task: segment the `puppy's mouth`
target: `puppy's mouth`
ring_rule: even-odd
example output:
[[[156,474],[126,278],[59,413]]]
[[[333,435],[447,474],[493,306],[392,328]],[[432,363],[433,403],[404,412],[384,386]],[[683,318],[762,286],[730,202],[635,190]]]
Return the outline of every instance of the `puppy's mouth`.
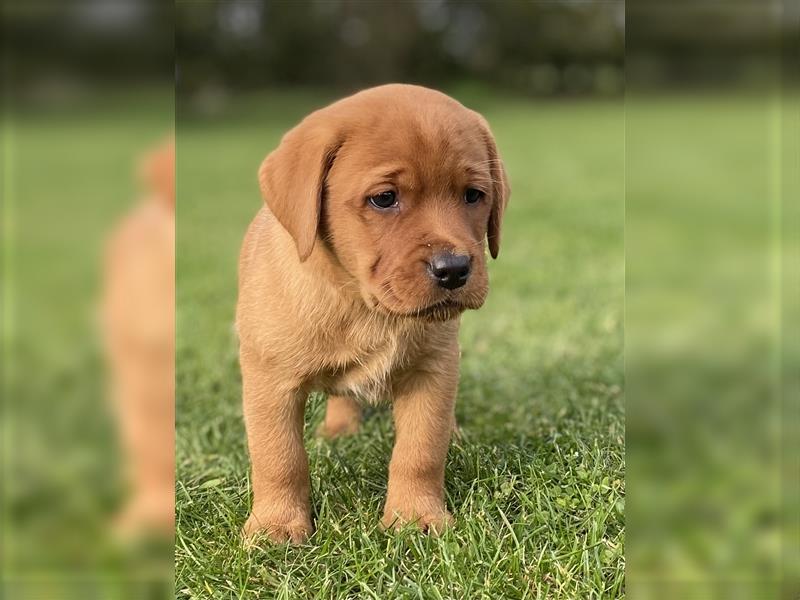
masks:
[[[457,317],[466,310],[470,308],[466,303],[451,299],[445,299],[423,307],[410,310],[400,311],[389,307],[385,304],[376,299],[376,306],[385,312],[394,316],[408,318],[430,321],[444,321],[453,319]]]
[[[467,310],[480,308],[485,298],[485,293],[473,291],[465,293],[461,290],[444,292],[439,298],[419,307],[411,306],[400,297],[392,287],[392,285],[382,287],[381,294],[370,293],[368,304],[374,309],[395,317],[409,319],[417,319],[423,321],[445,321],[455,319]]]
[[[419,309],[405,313],[405,316],[415,317],[432,320],[448,320],[454,318],[469,308],[465,304],[451,299],[446,299]]]

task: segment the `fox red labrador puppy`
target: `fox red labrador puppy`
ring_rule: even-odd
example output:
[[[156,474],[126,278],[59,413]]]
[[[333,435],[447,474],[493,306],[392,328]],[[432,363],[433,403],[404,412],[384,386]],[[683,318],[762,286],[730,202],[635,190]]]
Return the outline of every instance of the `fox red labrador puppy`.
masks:
[[[258,175],[265,204],[249,226],[240,256],[237,316],[246,426],[252,467],[253,509],[243,529],[248,536],[262,531],[275,541],[303,542],[312,531],[307,457],[303,445],[304,406],[311,390],[328,393],[327,413],[320,433],[333,437],[359,429],[360,403],[391,399],[397,435],[389,469],[388,491],[382,523],[386,528],[413,522],[426,531],[439,531],[453,520],[444,503],[444,472],[447,449],[454,426],[454,407],[459,371],[458,330],[462,311],[480,308],[488,293],[485,244],[493,258],[498,256],[502,218],[510,194],[507,178],[487,121],[445,94],[418,86],[394,84],[366,90],[312,113],[285,135],[277,149],[264,159]]]

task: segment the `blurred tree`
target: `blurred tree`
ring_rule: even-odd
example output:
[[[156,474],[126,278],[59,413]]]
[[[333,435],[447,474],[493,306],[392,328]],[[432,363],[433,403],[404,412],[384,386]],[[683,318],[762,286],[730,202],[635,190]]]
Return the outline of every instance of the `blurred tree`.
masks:
[[[244,89],[278,85],[330,85],[350,89],[394,80],[443,85],[449,81],[476,80],[533,93],[619,93],[623,83],[622,69],[626,54],[637,81],[670,84],[683,80],[704,82],[737,77],[756,61],[776,60],[779,45],[797,50],[800,28],[800,11],[796,4],[778,0],[670,0],[563,0],[544,2],[521,0],[432,0],[408,1],[318,0],[211,0],[165,3],[158,0],[88,0],[65,3],[8,1],[3,8],[3,36],[11,53],[16,83],[60,75],[100,77],[103,81],[172,78],[176,60],[179,91],[190,94],[209,89]]]
[[[192,92],[207,85],[245,88],[279,84],[313,84],[355,87],[397,80],[429,83],[468,78],[535,90],[541,79],[534,76],[536,67],[547,63],[560,72],[578,63],[585,74],[581,91],[594,91],[594,72],[599,68],[621,70],[624,47],[624,16],[622,0],[545,3],[512,1],[476,2],[461,0],[429,0],[425,2],[378,2],[313,0],[253,2],[249,0],[229,0],[225,2],[179,3],[176,36],[181,91]],[[570,78],[556,77],[547,91],[568,89]]]
[[[172,5],[155,0],[83,0],[79,2],[26,2],[19,0],[9,0],[3,4],[2,19],[4,49],[12,59],[3,67],[13,69],[13,80],[18,86],[50,79],[98,79],[110,83],[148,80],[167,81],[173,77],[174,37],[174,11]]]

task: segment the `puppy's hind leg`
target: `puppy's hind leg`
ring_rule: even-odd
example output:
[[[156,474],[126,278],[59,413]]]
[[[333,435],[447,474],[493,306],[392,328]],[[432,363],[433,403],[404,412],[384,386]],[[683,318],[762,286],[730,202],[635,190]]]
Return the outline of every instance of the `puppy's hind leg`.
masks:
[[[360,429],[361,415],[361,408],[357,401],[347,397],[332,395],[327,398],[325,419],[317,431],[318,435],[327,438],[333,438],[355,434]]]

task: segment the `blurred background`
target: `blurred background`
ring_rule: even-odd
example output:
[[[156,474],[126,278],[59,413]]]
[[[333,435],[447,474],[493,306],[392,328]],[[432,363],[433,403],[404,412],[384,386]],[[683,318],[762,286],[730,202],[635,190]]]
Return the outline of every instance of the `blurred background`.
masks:
[[[171,598],[173,576],[171,523],[158,523],[150,517],[134,474],[149,470],[135,464],[131,433],[141,428],[142,397],[157,398],[156,394],[132,392],[128,373],[141,370],[148,359],[161,369],[143,368],[156,389],[171,385],[172,359],[162,353],[173,343],[167,322],[174,319],[171,289],[154,275],[170,267],[173,252],[158,250],[171,228],[138,227],[139,241],[121,252],[120,232],[165,194],[151,165],[154,151],[174,129],[173,11],[158,2],[13,2],[2,2],[2,236],[3,242],[2,325],[3,351],[2,482],[0,489],[2,598]],[[174,463],[171,439],[151,428],[150,455],[139,453],[149,465],[166,460],[170,470]],[[172,393],[157,400],[153,412],[156,423],[171,425]],[[124,330],[145,310],[150,328],[138,328],[150,341]],[[146,267],[155,249],[159,270]]]
[[[440,86],[464,80],[477,81],[533,95],[572,94],[576,95],[619,94],[623,85],[624,11],[623,2],[468,2],[437,0],[422,2],[377,2],[339,1],[259,2],[235,0],[226,2],[180,3],[177,9],[178,25],[176,40],[180,55],[178,77],[181,95],[216,91],[262,89],[266,86],[332,86],[349,90],[379,83],[401,81]]]
[[[185,272],[184,297],[215,304],[226,317],[236,276],[226,270],[241,226],[256,208],[255,167],[288,127],[309,111],[360,87],[391,81],[419,82],[445,90],[497,122],[498,140],[518,179],[511,205],[523,220],[514,237],[525,240],[531,222],[538,236],[568,231],[579,248],[583,234],[606,236],[610,288],[623,285],[617,269],[623,226],[625,238],[625,370],[627,429],[627,586],[633,597],[796,597],[800,562],[798,415],[798,159],[797,70],[800,11],[796,2],[776,0],[699,0],[419,2],[251,1],[161,3],[133,0],[30,3],[9,0],[3,4],[3,446],[3,571],[6,596],[17,598],[147,590],[170,578],[171,550],[119,550],[107,525],[126,497],[117,424],[106,393],[108,371],[94,316],[101,296],[104,241],[143,192],[135,175],[142,156],[178,124],[178,169],[206,201],[226,191],[219,174],[236,172],[252,202],[238,204],[220,232],[215,211],[186,213],[186,239],[195,257],[178,260],[178,279]],[[547,248],[519,245],[520,258],[564,256],[573,247],[561,241]],[[588,264],[598,245],[577,250],[564,269]],[[213,284],[202,277],[208,263],[227,275]],[[600,304],[612,312],[622,305],[612,291]],[[558,290],[556,275],[549,272],[540,286]],[[613,317],[607,353],[617,350]],[[264,138],[243,135],[251,127],[263,127]],[[534,155],[526,137],[541,137]],[[187,307],[184,319],[203,319]]]
[[[797,55],[800,19],[796,2],[752,1],[663,3],[631,0],[626,7],[626,404],[628,501],[626,505],[628,590],[632,597],[787,598],[798,597],[800,518],[798,423],[798,252],[797,224],[798,172]]]

